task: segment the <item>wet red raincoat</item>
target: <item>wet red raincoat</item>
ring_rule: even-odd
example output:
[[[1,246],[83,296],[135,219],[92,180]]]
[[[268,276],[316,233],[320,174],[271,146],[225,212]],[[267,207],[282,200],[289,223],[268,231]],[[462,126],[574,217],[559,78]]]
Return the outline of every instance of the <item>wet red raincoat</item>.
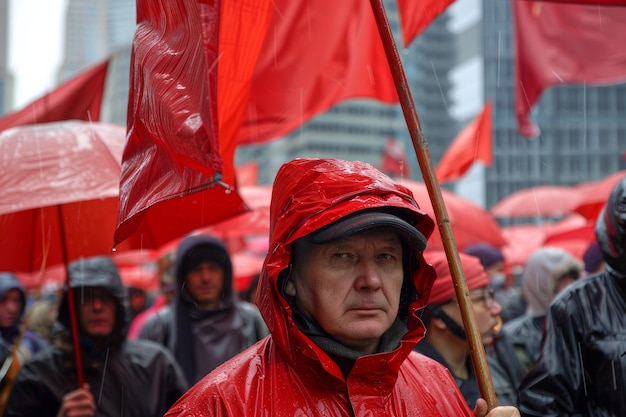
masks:
[[[272,334],[216,369],[187,392],[170,410],[166,416],[234,416],[238,417],[253,416],[456,416],[473,415],[448,371],[432,360],[413,351],[415,344],[423,338],[425,330],[418,311],[425,306],[435,276],[433,267],[426,265],[421,253],[418,260],[422,266],[414,275],[413,281],[420,297],[411,304],[407,332],[396,350],[358,357],[347,378],[329,356],[300,331],[292,319],[292,310],[285,298],[281,295],[277,285],[278,276],[290,263],[292,242],[350,213],[369,208],[395,206],[409,211],[421,233],[428,237],[433,229],[433,221],[419,209],[409,190],[395,183],[368,164],[360,162],[301,159],[285,164],[277,175],[272,198],[270,244],[258,290],[257,303]]]

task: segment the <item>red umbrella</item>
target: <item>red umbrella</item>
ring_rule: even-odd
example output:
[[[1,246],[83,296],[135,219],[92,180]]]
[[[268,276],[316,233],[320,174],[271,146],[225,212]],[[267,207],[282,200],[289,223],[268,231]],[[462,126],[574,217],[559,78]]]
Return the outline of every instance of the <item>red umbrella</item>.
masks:
[[[505,227],[501,229],[508,243],[502,249],[507,265],[512,266],[523,266],[534,251],[544,246],[559,247],[566,250],[574,256],[580,258],[588,245],[595,237],[594,226],[581,216],[572,214],[557,222],[546,222],[538,224],[524,224]]]
[[[50,265],[62,264],[83,257],[104,254],[112,255],[113,237],[116,223],[119,186],[120,165],[125,139],[125,128],[115,125],[74,121],[67,121],[18,127],[4,131],[0,136],[0,154],[3,158],[0,186],[3,195],[0,204],[0,270],[29,272],[41,270]],[[141,247],[138,241],[129,240],[118,246],[118,251]]]
[[[518,225],[503,227],[502,231],[508,243],[502,249],[503,254],[507,265],[511,267],[516,266],[524,266],[531,253],[542,246],[545,240],[547,231],[541,225],[528,224]]]
[[[559,216],[572,212],[577,203],[577,198],[578,192],[571,187],[567,186],[542,185],[523,189],[510,194],[502,199],[495,205],[491,208],[490,212],[494,217],[501,218],[536,217]]]
[[[125,142],[125,128],[114,125],[73,121],[15,127],[0,133],[0,153],[3,159],[0,187],[4,192],[0,205],[0,270],[19,272],[43,271],[47,266],[59,264],[65,265],[78,258],[111,253],[116,222],[121,158]],[[78,344],[76,316],[74,311],[73,292],[69,287],[68,293],[74,340],[78,382],[82,385],[82,363]],[[131,249],[136,242],[129,239],[118,250]]]
[[[579,196],[573,210],[587,219],[591,221],[595,221],[606,203],[612,190],[617,183],[619,181],[626,176],[626,169],[612,174],[600,180],[580,183],[575,188]]]
[[[122,282],[127,287],[133,286],[148,291],[156,291],[159,287],[159,282],[157,272],[157,268],[155,262],[151,260],[151,263],[130,266],[117,264]],[[66,282],[66,265],[60,264],[48,267],[44,270],[28,273],[16,273],[19,280],[27,291],[49,287],[55,289],[60,287]]]
[[[442,188],[442,193],[457,247],[461,250],[470,244],[480,242],[486,242],[498,247],[504,246],[506,241],[498,224],[489,212],[472,202]],[[412,191],[417,202],[423,210],[435,219],[433,207],[424,183],[403,179],[396,179]],[[428,249],[444,249],[439,231],[436,227],[428,243]]]

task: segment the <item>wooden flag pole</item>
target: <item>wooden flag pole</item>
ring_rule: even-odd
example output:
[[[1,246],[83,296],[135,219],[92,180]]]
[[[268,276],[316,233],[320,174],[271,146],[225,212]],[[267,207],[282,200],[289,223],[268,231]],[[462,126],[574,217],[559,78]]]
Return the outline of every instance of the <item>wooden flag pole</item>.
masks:
[[[457,250],[448,215],[443,199],[440,187],[435,175],[426,139],[423,132],[396,45],[382,0],[371,0],[371,5],[391,70],[403,112],[423,177],[433,208],[450,269],[463,321],[471,356],[480,390],[481,397],[487,401],[489,411],[497,406],[497,402],[487,363],[484,349],[473,311],[468,288]]]
[[[57,211],[59,223],[61,245],[61,249],[65,268],[66,278],[67,294],[72,340],[73,338],[74,355],[76,368],[78,389],[82,387],[84,383],[84,378],[82,356],[79,339],[78,323],[75,300],[75,294],[70,282],[69,268],[68,264],[67,245],[64,235],[65,231],[61,206],[57,204]]]

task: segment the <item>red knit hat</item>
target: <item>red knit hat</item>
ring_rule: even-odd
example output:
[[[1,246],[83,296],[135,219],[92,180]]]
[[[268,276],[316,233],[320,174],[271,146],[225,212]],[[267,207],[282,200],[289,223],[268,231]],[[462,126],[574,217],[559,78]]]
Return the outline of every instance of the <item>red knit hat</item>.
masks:
[[[425,260],[435,268],[437,276],[432,288],[428,302],[429,304],[438,305],[445,303],[456,297],[456,294],[450,270],[445,252],[441,251],[426,251],[424,254]],[[479,258],[461,253],[459,253],[461,264],[466,280],[469,291],[488,286],[488,277],[479,259]]]

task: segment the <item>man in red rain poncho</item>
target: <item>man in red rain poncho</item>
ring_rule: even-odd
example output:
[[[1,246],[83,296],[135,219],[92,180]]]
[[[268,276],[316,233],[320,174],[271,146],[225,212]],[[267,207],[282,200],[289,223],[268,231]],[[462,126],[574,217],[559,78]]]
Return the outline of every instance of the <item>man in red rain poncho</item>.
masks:
[[[422,255],[434,222],[421,211],[407,188],[396,184],[369,164],[328,159],[298,159],[283,165],[274,184],[271,205],[270,245],[259,284],[257,303],[270,330],[269,336],[214,370],[191,389],[169,410],[166,416],[289,416],[474,416],[448,371],[436,362],[413,351],[415,344],[424,337],[425,328],[419,316],[426,305],[435,274]],[[510,407],[496,407],[488,416],[519,416],[517,409]],[[480,417],[486,414],[486,403],[480,399]]]

